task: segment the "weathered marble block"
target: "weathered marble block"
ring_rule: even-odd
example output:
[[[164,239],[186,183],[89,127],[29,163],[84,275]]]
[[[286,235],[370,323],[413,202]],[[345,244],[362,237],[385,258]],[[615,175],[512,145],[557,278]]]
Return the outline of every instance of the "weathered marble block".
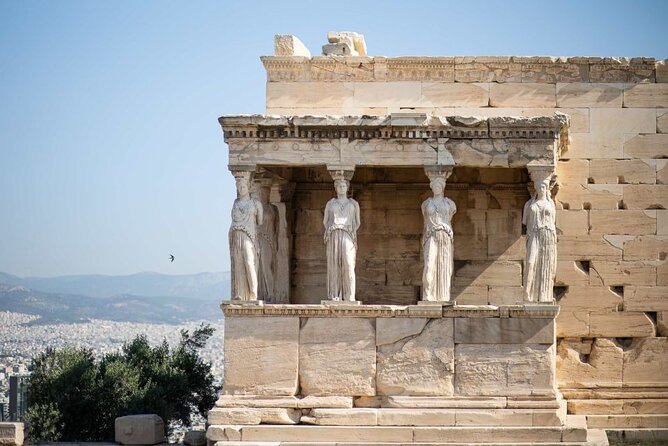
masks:
[[[554,346],[543,344],[457,344],[455,350],[455,393],[463,395],[501,396],[544,394],[554,393],[554,382],[555,369]]]
[[[224,394],[280,395],[295,395],[298,388],[299,338],[299,317],[280,317],[262,318],[241,316],[225,319],[225,336],[224,355],[225,359]]]
[[[376,378],[378,395],[453,395],[454,360],[453,319],[397,318],[389,318],[376,320],[377,368]]]
[[[125,445],[154,445],[165,441],[165,427],[164,422],[161,417],[155,414],[143,414],[139,415],[131,415],[115,418],[115,442]]]
[[[259,307],[225,306],[226,322],[224,392],[216,406],[222,408],[350,408],[354,397],[432,397],[436,398],[505,397],[556,397],[555,378],[556,353],[554,320],[559,307],[552,305],[512,305],[506,306],[478,305],[430,306],[354,305],[266,305]]]
[[[24,444],[24,424],[16,422],[0,422],[0,445],[7,446],[20,446]]]
[[[524,343],[545,344],[552,344],[554,340],[554,321],[549,319],[506,318],[455,318],[454,341],[458,344],[520,344]]]
[[[376,361],[375,332],[373,319],[361,318],[310,318],[305,320],[300,331],[299,368],[299,376],[302,394],[307,395],[341,395],[364,396],[375,395],[376,382]]]

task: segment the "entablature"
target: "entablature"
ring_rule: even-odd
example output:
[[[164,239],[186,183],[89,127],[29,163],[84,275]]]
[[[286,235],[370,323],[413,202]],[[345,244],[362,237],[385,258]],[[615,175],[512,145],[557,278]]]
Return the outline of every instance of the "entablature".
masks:
[[[437,116],[420,113],[397,113],[384,116],[287,116],[253,115],[225,116],[219,118],[229,150],[229,167],[255,165],[325,165],[414,166],[443,165],[479,167],[501,167],[554,166],[559,155],[568,145],[569,116],[559,113],[550,116],[532,117],[493,117]]]

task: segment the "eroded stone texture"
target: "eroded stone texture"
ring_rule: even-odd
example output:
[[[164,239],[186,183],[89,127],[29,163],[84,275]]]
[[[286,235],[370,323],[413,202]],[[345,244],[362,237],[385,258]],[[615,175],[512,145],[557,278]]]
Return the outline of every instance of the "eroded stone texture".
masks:
[[[657,332],[658,336],[668,337],[668,311],[662,311],[657,313]]]
[[[132,415],[115,418],[115,442],[126,445],[154,445],[165,441],[165,428],[163,420],[160,416],[153,414],[147,414],[143,415]]]
[[[317,408],[310,411],[308,417],[302,417],[302,422],[306,421],[308,424],[340,426],[351,425],[356,426],[365,425],[369,425],[373,426],[377,425],[377,410],[373,408],[336,409],[325,409]]]
[[[643,338],[635,340],[631,348],[624,352],[623,357],[623,378],[624,384],[645,385],[649,387],[654,386],[665,386],[668,382],[668,375],[665,370],[668,370],[668,338]]]
[[[577,388],[603,386],[622,386],[623,349],[610,339],[596,338],[589,353],[583,353],[580,341],[564,339],[560,341],[557,351],[558,356],[557,379],[560,386]]]
[[[458,394],[471,395],[492,396],[530,394],[536,391],[554,391],[554,346],[534,344],[507,344],[503,345],[477,344],[462,344],[455,347],[455,390]]]
[[[291,317],[278,317],[264,318],[240,316],[226,319],[225,328],[225,343],[224,347],[225,361],[224,394],[276,395],[296,395],[297,386],[299,351],[299,318]]]
[[[7,446],[22,446],[24,442],[24,424],[16,422],[0,422],[0,445]]]
[[[299,422],[301,415],[301,409],[281,408],[224,408],[216,407],[209,411],[207,421],[209,425],[255,425],[263,423],[270,424],[295,424]]]
[[[353,404],[353,398],[342,396],[307,396],[303,398],[299,398],[292,396],[278,396],[274,397],[270,396],[246,395],[220,395],[216,403],[216,407],[233,408],[237,407],[256,408],[312,408],[316,407],[323,408],[352,408]]]
[[[312,57],[309,51],[297,36],[289,35],[275,35],[274,39],[275,55],[278,56],[293,56]]]
[[[378,343],[377,374],[377,389],[379,395],[453,395],[454,349],[452,319],[433,319],[428,322],[424,319],[411,318],[409,324],[400,319],[377,319],[378,340],[385,343]],[[392,333],[400,333],[406,335],[400,338]]]
[[[207,431],[206,436],[208,440],[213,442],[222,441],[241,441],[241,426],[228,425],[224,426],[216,425],[209,425]]]
[[[206,435],[206,431],[194,430],[190,430],[185,433],[183,440],[183,444],[186,446],[206,446],[207,442]]]
[[[380,409],[378,412],[378,425],[385,426],[451,426],[455,425],[455,410],[449,409]]]
[[[300,341],[299,358],[300,364],[299,373],[302,395],[375,396],[376,378],[376,362],[375,331],[372,320],[360,318],[310,318],[305,320],[300,331]]]
[[[429,319],[423,318],[395,318],[389,319],[381,318],[376,320],[376,345],[380,346],[392,344],[396,342],[417,336],[423,331]]]
[[[519,344],[523,343],[534,344],[552,344],[554,340],[554,321],[550,319],[506,318],[455,318],[455,343],[460,344]]]

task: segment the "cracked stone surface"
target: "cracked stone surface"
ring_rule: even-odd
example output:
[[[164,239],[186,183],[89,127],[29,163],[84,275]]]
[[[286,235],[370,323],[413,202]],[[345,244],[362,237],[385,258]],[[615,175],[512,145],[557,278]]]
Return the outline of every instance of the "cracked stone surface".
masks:
[[[560,341],[557,352],[558,358],[557,378],[561,386],[577,388],[595,386],[621,386],[622,382],[623,356],[623,350],[611,339],[597,338],[593,343],[588,355],[581,354],[582,346],[580,341],[564,339]]]
[[[302,395],[320,395],[371,396],[375,395],[376,356],[375,345],[375,332],[372,320],[361,318],[309,318],[303,324],[300,331],[299,374]]]
[[[458,344],[455,353],[456,380],[455,387],[458,394],[467,395],[501,396],[530,394],[534,392],[549,392],[555,390],[554,375],[554,346],[541,344]]]
[[[421,318],[408,318],[404,319],[377,319],[377,391],[379,395],[441,395],[448,396],[453,394],[454,355],[453,319],[433,319],[429,321]]]

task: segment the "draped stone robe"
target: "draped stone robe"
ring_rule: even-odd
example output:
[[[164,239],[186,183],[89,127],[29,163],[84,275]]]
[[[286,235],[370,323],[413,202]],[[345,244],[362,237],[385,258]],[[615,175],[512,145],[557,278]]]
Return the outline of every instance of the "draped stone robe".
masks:
[[[229,234],[229,244],[231,260],[231,284],[233,300],[258,300],[257,257],[256,248],[257,226],[262,220],[262,206],[260,202],[252,197],[235,199],[232,210],[232,222]]]
[[[556,209],[553,201],[547,198],[540,200],[532,198],[525,205],[523,215],[523,222],[526,226],[527,241],[526,246],[526,259],[524,283],[525,287],[525,300],[535,302],[553,302],[553,286],[556,270],[557,253],[556,248]]]
[[[332,300],[340,300],[355,301],[355,269],[357,245],[356,232],[360,225],[359,216],[359,205],[354,199],[350,198],[343,199],[333,198],[326,205],[323,223],[325,227],[324,241],[326,245],[327,259],[327,299]]]
[[[451,220],[456,211],[456,205],[452,200],[446,197],[430,197],[422,203],[422,211],[424,219],[423,246],[424,263],[422,284],[423,288],[422,301],[450,301],[451,280],[454,268],[453,253],[453,233],[451,225]]]
[[[257,229],[257,253],[259,257],[258,262],[258,298],[270,304],[275,297],[276,263],[278,234],[277,217],[278,213],[275,206],[270,203],[263,203],[263,219],[261,224]]]

